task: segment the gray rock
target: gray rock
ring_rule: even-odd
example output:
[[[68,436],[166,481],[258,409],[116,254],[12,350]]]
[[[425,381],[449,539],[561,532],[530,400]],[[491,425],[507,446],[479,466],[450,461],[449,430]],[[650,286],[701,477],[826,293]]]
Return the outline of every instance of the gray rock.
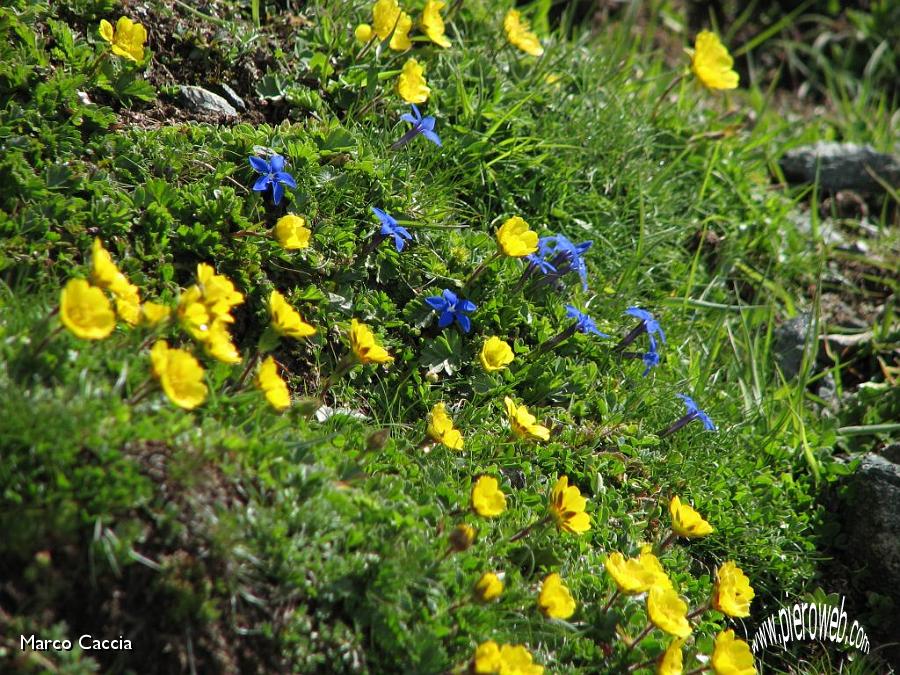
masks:
[[[900,600],[900,466],[878,455],[870,453],[863,456],[857,472],[850,478],[842,515],[842,528],[848,537],[846,554],[853,568],[862,570],[869,579],[877,583],[877,592],[891,594]]]
[[[832,414],[837,414],[841,407],[841,400],[837,393],[837,384],[831,372],[829,372],[821,379],[816,393],[826,404],[826,410]]]
[[[800,372],[805,347],[808,340],[808,335],[813,326],[813,316],[809,313],[801,313],[796,317],[785,322],[774,330],[773,354],[786,379],[795,378]],[[813,343],[817,342],[813,337]],[[817,348],[816,344],[813,348]]]
[[[810,183],[818,181],[820,188],[826,191],[853,190],[878,193],[884,191],[884,187],[869,174],[867,167],[892,186],[900,185],[900,158],[892,155],[877,152],[869,146],[863,146],[847,143],[822,142],[809,146],[804,146],[787,152],[780,160],[780,166],[789,183]]]
[[[181,85],[179,89],[179,100],[186,109],[196,112],[200,112],[225,115],[230,116],[237,116],[237,111],[229,102],[219,95],[197,86]]]
[[[888,461],[896,464],[900,462],[900,443],[892,443],[884,448],[881,452],[881,456]]]
[[[247,107],[244,100],[237,94],[235,90],[228,85],[223,83],[220,83],[214,87],[234,108],[240,111],[245,111]]]

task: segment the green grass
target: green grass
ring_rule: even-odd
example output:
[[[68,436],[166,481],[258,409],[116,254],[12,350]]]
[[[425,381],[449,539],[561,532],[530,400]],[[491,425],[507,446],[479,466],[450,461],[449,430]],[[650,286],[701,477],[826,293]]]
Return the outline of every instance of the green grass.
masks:
[[[610,672],[656,657],[669,641],[657,630],[629,654],[615,627],[634,637],[647,624],[643,602],[631,600],[602,611],[614,586],[602,567],[606,555],[666,538],[670,495],[692,503],[715,527],[714,535],[668,548],[662,562],[692,609],[708,598],[718,563],[736,559],[758,593],[746,628],[710,611],[698,623],[688,651],[710,654],[716,631],[731,625],[742,638],[779,600],[817,586],[817,489],[844,471],[831,457],[840,421],[822,417],[808,390],[810,363],[796,380],[784,381],[773,360],[772,330],[782,320],[812,305],[832,251],[795,230],[788,216],[809,194],[772,190],[769,176],[788,138],[809,140],[853,127],[826,119],[795,129],[775,111],[770,93],[755,88],[717,97],[688,78],[652,120],[650,112],[675,73],[653,50],[654,23],[636,28],[628,17],[599,38],[578,27],[547,35],[545,57],[535,60],[507,46],[501,29],[504,7],[469,1],[448,28],[453,48],[414,47],[433,91],[426,112],[437,117],[441,151],[419,138],[398,153],[387,149],[404,131],[393,78],[407,56],[369,53],[356,62],[352,28],[371,14],[367,3],[314,2],[296,28],[270,3],[242,3],[214,44],[202,36],[219,25],[182,13],[198,33],[175,37],[212,60],[266,53],[276,119],[230,126],[188,122],[111,125],[128,109],[146,110],[154,97],[144,75],[110,59],[94,75],[98,18],[120,15],[106,3],[79,2],[58,22],[46,5],[19,3],[0,11],[0,140],[0,281],[0,407],[1,614],[11,627],[0,645],[0,664],[16,672],[114,672],[447,672],[464,666],[485,640],[525,644],[549,672]],[[151,331],[119,327],[108,340],[88,344],[57,328],[58,289],[72,276],[88,276],[93,237],[100,237],[143,297],[174,305],[201,261],[211,263],[245,294],[233,331],[246,362],[268,323],[265,299],[278,288],[320,332],[307,342],[282,340],[274,355],[287,367],[296,405],[277,416],[253,387],[237,388],[242,366],[218,365],[195,350],[208,370],[209,401],[192,413],[175,408],[161,392],[128,403],[150,376]],[[517,288],[522,264],[508,259],[493,262],[466,294],[478,304],[472,334],[440,329],[422,298],[456,286],[496,250],[493,234],[505,218],[519,214],[538,231],[591,240],[588,292],[570,274],[564,290]],[[545,355],[535,349],[565,327],[567,302],[588,308],[601,330],[619,338],[635,324],[621,313],[631,304],[653,309],[669,338],[660,367],[643,379],[641,362],[616,357],[610,342],[579,334]],[[327,405],[364,414],[314,421],[315,397],[344,354],[351,317],[372,324],[396,359],[390,367],[357,367],[327,391]],[[511,544],[513,534],[544,516],[549,489],[564,474],[587,495],[594,528],[582,537],[543,529]],[[130,636],[134,652],[21,654],[16,637],[41,634]],[[259,145],[284,154],[299,185],[278,209],[250,188],[255,176],[246,161]],[[549,621],[535,607],[540,579],[560,571],[579,605],[571,622]],[[465,438],[465,451],[423,448],[427,413],[443,400]],[[547,444],[513,440],[502,405],[506,395],[526,404],[553,432]],[[492,521],[467,513],[471,485],[480,473],[499,478],[510,508]],[[410,228],[416,242],[399,255],[388,243],[361,257],[377,226],[369,207],[382,207]],[[856,138],[885,146],[890,136],[887,99],[862,98],[839,108],[844,117],[879,112]],[[303,213],[314,232],[311,248],[284,252],[269,231],[283,212]],[[657,434],[682,414],[679,392],[690,393],[720,426],[713,434],[694,424],[663,440]],[[517,361],[498,376],[483,373],[476,354],[490,334],[513,343]],[[506,590],[496,605],[465,603],[482,571],[504,571]],[[445,557],[448,531],[462,521],[478,528],[473,548]],[[173,324],[159,334],[190,349],[190,339]],[[886,346],[897,336],[888,318],[878,333]],[[877,409],[859,422],[868,426],[891,420]],[[86,90],[101,106],[81,103],[75,91]],[[146,2],[161,17],[180,13]]]

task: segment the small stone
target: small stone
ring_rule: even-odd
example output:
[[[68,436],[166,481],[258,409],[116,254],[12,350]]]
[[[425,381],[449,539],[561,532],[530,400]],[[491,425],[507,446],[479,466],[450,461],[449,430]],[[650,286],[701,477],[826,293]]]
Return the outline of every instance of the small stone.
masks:
[[[885,187],[871,175],[870,170],[889,185],[900,185],[900,158],[893,155],[876,152],[872,147],[846,143],[823,142],[805,146],[788,151],[780,160],[780,166],[788,182],[793,184],[818,182],[821,189],[830,192],[837,192],[841,190],[855,190],[870,193],[882,193]]]
[[[185,108],[193,111],[231,116],[237,116],[237,111],[229,102],[219,95],[197,86],[185,85],[181,85],[179,91],[179,99]]]
[[[247,107],[243,99],[239,96],[235,90],[225,83],[220,83],[215,87],[224,98],[236,109],[240,111],[245,111]]]
[[[808,313],[803,313],[785,322],[774,331],[773,354],[786,379],[795,378],[800,372],[805,348],[808,340],[816,342],[815,338],[808,338],[809,333],[812,329],[812,315]]]

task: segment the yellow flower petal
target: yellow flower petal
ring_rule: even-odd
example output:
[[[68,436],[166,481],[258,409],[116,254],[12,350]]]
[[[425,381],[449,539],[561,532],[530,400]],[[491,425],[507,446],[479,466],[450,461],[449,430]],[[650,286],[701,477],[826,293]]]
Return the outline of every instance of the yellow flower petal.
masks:
[[[474,589],[474,593],[477,599],[482,602],[489,602],[498,598],[502,593],[504,586],[502,579],[496,573],[488,572],[483,574],[475,585]]]
[[[427,0],[423,10],[421,22],[423,30],[429,39],[436,44],[444,48],[448,48],[451,44],[449,39],[445,36],[445,27],[443,19],[440,14],[440,10],[447,4],[439,0]]]
[[[551,618],[568,619],[575,613],[576,603],[568,589],[562,580],[559,574],[554,573],[547,576],[543,581],[538,602],[540,608],[545,615]]]
[[[351,349],[361,363],[384,363],[393,361],[393,357],[381,346],[376,341],[374,334],[366,324],[359,322],[355,318],[351,320],[350,337]]]
[[[283,216],[276,222],[275,231],[276,238],[281,246],[288,250],[297,250],[307,248],[310,242],[311,232],[306,226],[306,222],[303,217],[292,214],[288,214]]]
[[[73,334],[82,339],[97,340],[107,338],[114,329],[116,320],[110,301],[104,293],[102,289],[92,286],[85,279],[70,279],[60,293],[60,318],[62,322]]]
[[[647,607],[649,618],[656,627],[670,634],[680,638],[685,638],[693,631],[686,617],[688,609],[687,605],[678,595],[674,589],[661,586],[654,586],[650,589],[647,599]]]
[[[506,32],[508,41],[521,50],[533,56],[541,56],[544,51],[541,46],[539,38],[531,31],[528,22],[522,19],[520,13],[516,10],[509,10],[504,19],[504,28]]]
[[[729,629],[719,633],[716,639],[711,661],[716,675],[756,675],[757,671],[754,664],[754,658],[749,646],[745,641],[736,638],[733,630]]]
[[[688,505],[682,503],[678,496],[675,496],[671,499],[669,507],[671,519],[671,525],[672,529],[677,535],[688,538],[697,538],[705,536],[714,531],[711,525],[700,516],[701,515]]]
[[[208,391],[204,380],[205,376],[204,370],[194,356],[182,349],[170,349],[164,339],[156,342],[151,350],[151,357],[153,373],[158,379],[165,393],[174,404],[185,409],[192,409],[200,405],[205,401]]]
[[[287,385],[279,375],[275,359],[270,355],[261,364],[255,380],[255,384],[264,394],[267,400],[272,407],[279,411],[287,409],[291,404],[289,391]]]
[[[423,74],[424,70],[422,66],[417,62],[415,58],[410,58],[405,62],[398,80],[397,88],[400,95],[407,103],[423,103],[427,101],[430,91]]]
[[[492,372],[500,370],[509,365],[514,359],[514,355],[512,349],[508,343],[496,336],[491,336],[484,344],[479,356],[482,367],[488,372]]]
[[[733,60],[727,49],[720,41],[717,35],[709,31],[701,31],[697,36],[691,62],[691,69],[706,88],[717,90],[732,89],[737,88],[739,81],[739,75],[732,69]]]
[[[538,249],[538,234],[531,230],[527,222],[519,216],[513,216],[505,221],[497,232],[498,242],[504,254],[511,257],[523,257],[533,253]]]
[[[473,487],[471,497],[472,507],[479,516],[486,517],[494,517],[500,515],[506,508],[506,498],[499,486],[498,482],[495,478],[488,476],[481,476],[476,482]]]

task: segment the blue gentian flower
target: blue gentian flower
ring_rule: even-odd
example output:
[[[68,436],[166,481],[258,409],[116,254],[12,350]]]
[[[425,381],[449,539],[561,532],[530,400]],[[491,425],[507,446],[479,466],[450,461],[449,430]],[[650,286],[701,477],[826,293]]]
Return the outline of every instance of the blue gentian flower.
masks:
[[[468,333],[471,328],[471,322],[466,313],[470,313],[476,310],[477,306],[469,300],[458,298],[456,294],[446,288],[440,296],[432,296],[425,299],[426,303],[436,311],[440,312],[438,327],[443,328],[447,327],[455,320],[464,332]]]
[[[678,397],[682,399],[687,409],[686,418],[701,420],[705,429],[715,431],[717,428],[705,411],[701,410],[694,400],[685,394],[677,394]]]
[[[660,361],[659,353],[656,350],[656,346],[655,341],[651,341],[650,350],[642,355],[642,359],[646,367],[642,375],[643,377],[647,377],[653,368],[659,365]]]
[[[566,312],[567,316],[576,320],[576,329],[583,333],[592,333],[600,337],[609,338],[610,336],[598,330],[594,321],[590,316],[582,312],[572,305],[566,305]]]
[[[538,257],[557,267],[560,274],[570,271],[574,271],[578,273],[582,281],[583,289],[587,291],[587,267],[583,255],[592,245],[592,239],[576,245],[563,234],[544,237],[539,240]],[[568,265],[566,270],[559,269],[565,261]]]
[[[284,186],[294,189],[298,186],[291,174],[284,171],[285,165],[285,158],[278,154],[274,154],[269,161],[253,156],[248,157],[249,162],[255,171],[261,175],[252,186],[254,191],[265,192],[271,185],[272,191],[273,203],[278,206],[284,193]]]
[[[406,113],[400,116],[402,120],[413,125],[411,129],[404,134],[401,138],[392,145],[392,149],[398,149],[414,139],[417,136],[421,134],[430,141],[440,147],[443,146],[439,137],[434,131],[435,119],[433,116],[429,116],[423,117],[415,104],[412,104],[413,115]]]
[[[396,220],[384,211],[375,207],[370,207],[381,223],[380,234],[384,237],[393,237],[397,252],[402,252],[405,245],[405,240],[411,240],[412,236],[404,227],[400,226]]]
[[[625,314],[638,318],[642,321],[650,339],[652,349],[656,350],[656,343],[653,337],[654,334],[658,334],[665,345],[666,343],[666,337],[659,323],[650,312],[636,307],[630,307],[626,309]]]
[[[549,274],[554,273],[558,270],[550,262],[540,257],[536,254],[530,254],[525,258],[527,260],[544,274]]]

